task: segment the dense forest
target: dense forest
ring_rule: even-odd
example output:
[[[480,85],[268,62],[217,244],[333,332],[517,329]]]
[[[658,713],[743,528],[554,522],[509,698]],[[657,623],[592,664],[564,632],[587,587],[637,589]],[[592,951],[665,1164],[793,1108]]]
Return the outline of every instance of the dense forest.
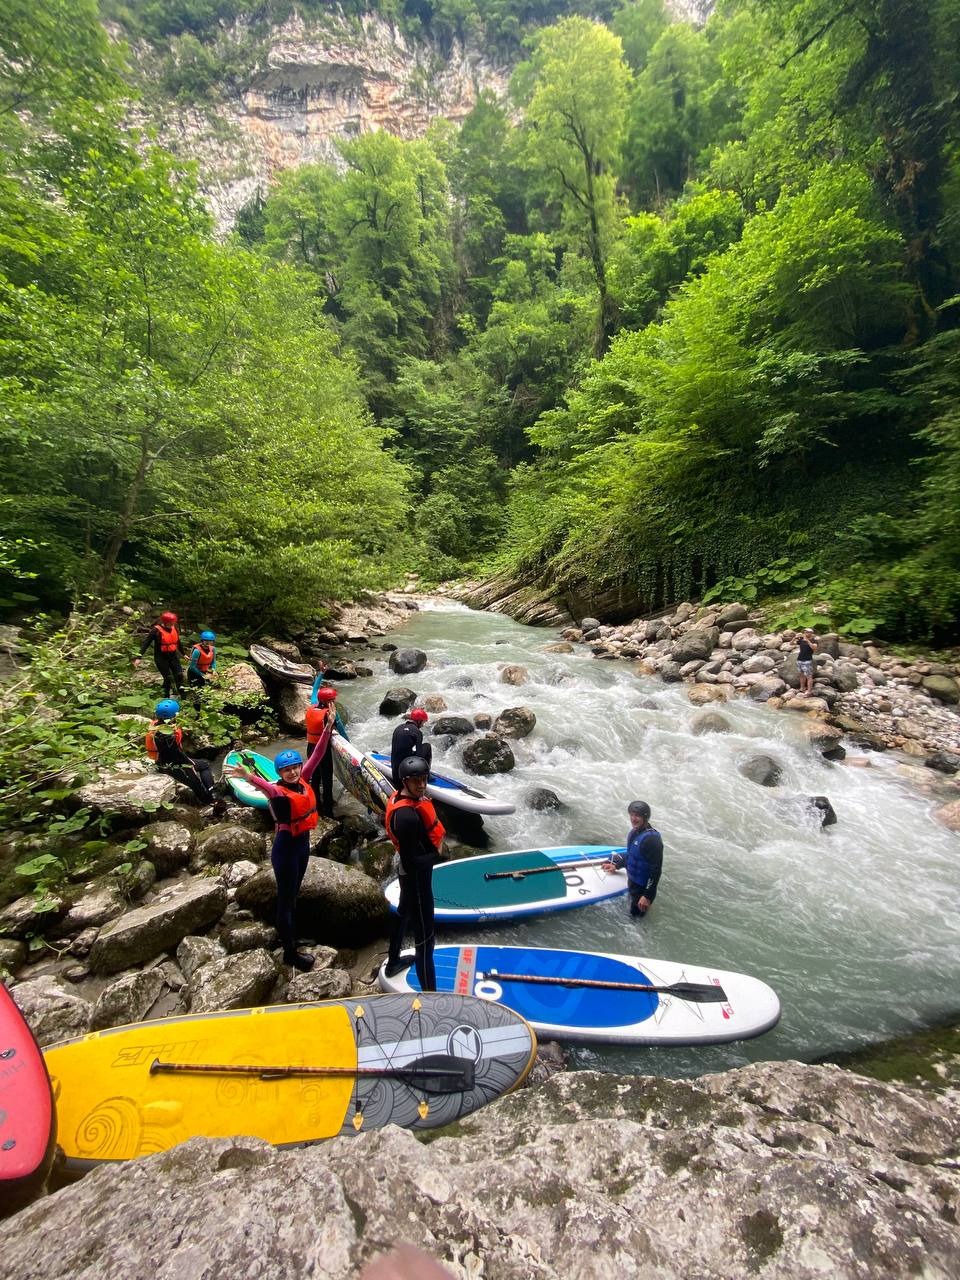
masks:
[[[501,569],[544,582],[624,583],[652,610],[688,596],[782,597],[785,620],[802,621],[814,604],[845,632],[955,643],[960,599],[960,7],[952,0],[723,0],[703,28],[672,20],[659,0],[576,5],[555,0],[395,0],[342,6],[348,18],[373,9],[415,37],[484,39],[516,52],[509,101],[483,95],[460,128],[441,121],[416,142],[372,132],[340,144],[341,164],[290,170],[246,209],[228,241],[217,241],[191,172],[123,127],[131,88],[124,46],[104,34],[94,0],[13,0],[0,35],[0,435],[8,461],[0,486],[0,566],[8,604],[144,591],[200,600],[206,609],[273,620],[308,618],[322,600],[393,580],[404,566],[436,578]],[[296,10],[322,18],[319,0],[103,0],[101,13],[132,41],[151,41],[177,94],[232,92],[255,74],[267,26]]]

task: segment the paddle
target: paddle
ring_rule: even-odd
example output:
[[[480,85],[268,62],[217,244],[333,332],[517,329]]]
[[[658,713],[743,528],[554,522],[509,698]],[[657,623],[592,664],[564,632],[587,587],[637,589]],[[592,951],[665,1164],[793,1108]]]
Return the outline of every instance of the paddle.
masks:
[[[243,764],[252,772],[262,779],[269,782],[273,781],[257,763],[255,756],[252,752],[238,751],[238,757]]]
[[[372,1068],[312,1066],[276,1066],[165,1062],[155,1059],[149,1067],[151,1075],[162,1073],[198,1073],[240,1075],[254,1075],[266,1080],[303,1076],[366,1078],[394,1078],[418,1087],[425,1092],[444,1094],[467,1092],[475,1086],[475,1062],[444,1054],[433,1054],[399,1067]]]
[[[670,995],[692,1002],[707,1003],[727,1003],[727,996],[719,985],[687,982],[679,982],[668,985],[630,983],[526,974],[515,974],[490,971],[475,974],[476,980],[491,979],[500,982],[511,981],[549,985],[643,992]]]
[[[553,862],[548,866],[497,872],[486,872],[483,877],[487,881],[503,878],[510,878],[521,881],[525,876],[547,873],[559,870],[561,872],[569,869],[593,866],[600,866],[605,862],[609,861],[609,857],[605,856],[600,858],[566,862]]]

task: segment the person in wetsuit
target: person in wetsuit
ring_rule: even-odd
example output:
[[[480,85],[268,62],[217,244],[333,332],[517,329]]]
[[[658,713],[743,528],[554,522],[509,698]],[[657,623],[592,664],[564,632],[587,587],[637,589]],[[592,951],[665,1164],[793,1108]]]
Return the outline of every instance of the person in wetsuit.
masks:
[[[313,751],[325,728],[329,728],[326,750],[321,758],[314,778],[319,777],[320,789],[315,780],[312,784],[318,807],[323,816],[333,819],[333,750],[330,744],[337,717],[334,705],[338,692],[330,686],[320,685],[316,690],[316,705],[312,702],[307,706],[305,715],[308,755]]]
[[[298,750],[283,750],[274,758],[278,779],[274,784],[251,770],[239,765],[227,766],[224,771],[228,777],[241,777],[267,794],[276,826],[271,858],[277,886],[277,933],[283,949],[283,962],[303,972],[313,969],[314,957],[297,952],[295,942],[295,923],[296,901],[307,866],[310,850],[310,832],[318,823],[316,799],[310,782],[329,741],[331,727],[328,722],[305,765]]]
[[[177,615],[167,610],[151,628],[141,646],[139,656],[134,659],[134,667],[139,668],[142,658],[148,647],[153,645],[155,665],[162,678],[164,697],[168,700],[174,690],[181,696],[183,691],[183,671],[180,660],[181,655],[186,656],[179,632]]]
[[[215,783],[209,762],[201,758],[192,758],[182,750],[182,730],[175,722],[180,709],[179,703],[172,699],[163,699],[156,706],[154,719],[146,735],[146,751],[160,770],[172,776],[189,787],[202,805],[212,804],[214,815],[219,816],[226,812],[226,802],[215,795]]]
[[[432,763],[432,746],[428,743],[424,743],[422,727],[428,720],[427,712],[421,708],[413,708],[393,732],[391,746],[391,774],[395,786],[400,790],[401,784],[399,769],[400,763],[411,757],[417,757],[425,760],[429,769]]]
[[[410,963],[401,959],[403,939],[408,921],[412,924],[415,947],[415,965],[421,991],[436,991],[436,978],[433,958],[434,946],[434,903],[432,885],[432,871],[445,833],[432,804],[425,795],[429,771],[429,763],[420,756],[412,756],[400,762],[398,770],[402,786],[388,801],[385,820],[386,832],[400,856],[400,889],[397,910],[393,919],[385,974],[391,977]]]
[[[201,633],[199,643],[193,647],[187,673],[188,682],[195,686],[204,687],[211,676],[216,674],[216,652],[215,645],[216,635],[212,631],[206,630]]]
[[[628,835],[626,853],[615,853],[610,860],[602,865],[608,872],[626,866],[631,917],[639,918],[645,915],[654,900],[662,870],[663,846],[661,835],[650,824],[651,808],[645,801],[633,800],[628,806],[631,829]]]

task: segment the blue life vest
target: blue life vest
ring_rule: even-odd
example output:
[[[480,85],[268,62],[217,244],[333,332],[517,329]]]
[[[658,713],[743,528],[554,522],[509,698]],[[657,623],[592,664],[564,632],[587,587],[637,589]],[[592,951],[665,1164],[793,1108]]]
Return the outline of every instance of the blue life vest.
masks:
[[[629,881],[639,885],[646,885],[651,873],[651,867],[642,851],[642,847],[647,836],[660,834],[650,826],[640,831],[631,830],[627,840],[627,847],[625,864]]]

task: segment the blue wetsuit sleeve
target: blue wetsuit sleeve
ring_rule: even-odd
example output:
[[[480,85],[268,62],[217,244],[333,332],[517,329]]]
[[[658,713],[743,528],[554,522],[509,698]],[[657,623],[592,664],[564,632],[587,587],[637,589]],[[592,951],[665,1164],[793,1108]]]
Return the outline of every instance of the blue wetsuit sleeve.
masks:
[[[324,681],[324,672],[322,671],[317,674],[311,691],[310,702],[316,706],[318,703],[318,691]]]
[[[200,652],[199,646],[195,646],[192,651],[188,670],[201,675],[198,663]]]

